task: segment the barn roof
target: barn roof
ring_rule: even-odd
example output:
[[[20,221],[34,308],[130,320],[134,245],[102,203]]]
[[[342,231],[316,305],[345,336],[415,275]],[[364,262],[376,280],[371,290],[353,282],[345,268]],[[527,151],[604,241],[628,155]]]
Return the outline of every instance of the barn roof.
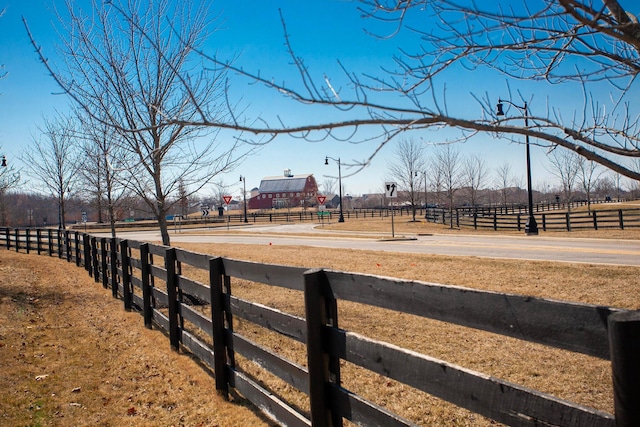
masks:
[[[261,180],[259,191],[261,193],[284,192],[300,192],[304,190],[307,180],[313,174],[303,174],[299,175],[294,175],[290,177],[277,176],[271,177],[266,177]]]

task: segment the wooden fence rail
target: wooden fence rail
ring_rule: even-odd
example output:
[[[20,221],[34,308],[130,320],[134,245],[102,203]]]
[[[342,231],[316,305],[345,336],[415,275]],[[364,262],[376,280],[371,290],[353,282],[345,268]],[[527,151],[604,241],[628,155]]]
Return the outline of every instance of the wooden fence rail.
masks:
[[[413,423],[350,391],[350,385],[341,379],[340,361],[346,361],[372,372],[405,384],[507,425],[527,426],[548,425],[571,426],[640,426],[640,312],[524,296],[490,292],[445,285],[328,270],[264,264],[218,257],[142,242],[92,236],[83,233],[44,229],[33,230],[0,228],[0,246],[6,249],[59,257],[84,268],[95,281],[112,290],[112,296],[122,299],[126,310],[140,310],[147,328],[157,327],[167,332],[172,350],[186,349],[214,371],[216,389],[226,396],[232,387],[279,423],[291,426],[340,426],[345,418],[359,425],[409,426]],[[589,355],[611,361],[614,392],[615,416],[444,361],[340,328],[338,301],[347,301],[447,322]],[[304,299],[304,318],[233,295],[232,283],[239,279],[301,292]],[[305,345],[307,367],[302,366],[234,329],[234,323],[241,320],[281,335],[286,341]],[[309,409],[302,409],[287,401],[258,380],[237,361],[238,355],[250,360],[308,397]]]
[[[544,231],[566,231],[590,229],[602,229],[613,228],[620,229],[640,227],[640,209],[616,209],[614,210],[603,210],[587,212],[550,212],[538,213],[534,215],[540,229]],[[524,214],[500,214],[496,212],[484,214],[468,210],[455,210],[450,213],[447,209],[428,209],[427,218],[432,222],[452,225],[456,227],[467,227],[477,229],[483,229],[523,231],[528,215]]]

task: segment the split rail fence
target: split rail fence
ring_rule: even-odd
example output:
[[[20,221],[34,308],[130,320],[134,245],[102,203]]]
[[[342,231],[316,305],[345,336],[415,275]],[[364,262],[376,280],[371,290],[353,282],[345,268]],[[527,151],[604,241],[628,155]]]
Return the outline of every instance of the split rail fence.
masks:
[[[146,327],[165,330],[173,350],[187,349],[213,370],[217,390],[226,396],[233,388],[280,424],[291,426],[341,426],[344,418],[363,426],[409,426],[415,424],[350,391],[340,374],[341,361],[346,361],[507,425],[526,426],[640,426],[640,312],[524,296],[481,291],[458,287],[328,270],[263,264],[218,257],[143,242],[100,237],[79,232],[44,229],[0,229],[0,245],[8,250],[59,257],[86,269],[88,274],[123,301],[125,310],[140,310]],[[611,361],[615,415],[589,408],[534,390],[339,328],[339,299],[443,321],[597,357]],[[295,316],[270,307],[240,298],[232,293],[235,278],[303,292],[305,317]],[[234,329],[236,321],[248,322],[282,335],[306,349],[306,367],[287,359],[274,350],[258,344]],[[235,362],[238,355],[256,363],[308,397],[309,409],[301,409],[264,385]],[[208,280],[200,281],[193,279],[195,270]]]
[[[547,212],[534,214],[539,229],[543,231],[558,231],[613,229],[640,228],[640,209],[617,209],[615,210],[594,210],[590,212]],[[496,211],[486,213],[480,210],[476,211],[468,209],[457,209],[452,212],[444,209],[429,209],[428,216],[429,221],[444,224],[453,224],[457,227],[468,227],[476,229],[511,230],[523,231],[528,217],[527,213],[507,214],[501,214]]]

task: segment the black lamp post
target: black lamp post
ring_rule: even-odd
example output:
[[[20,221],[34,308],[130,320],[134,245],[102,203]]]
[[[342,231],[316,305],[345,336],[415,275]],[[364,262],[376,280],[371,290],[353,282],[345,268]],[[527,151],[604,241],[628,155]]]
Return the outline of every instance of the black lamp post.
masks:
[[[241,174],[240,177],[240,181],[243,182],[243,191],[244,211],[244,222],[248,224],[247,213],[246,194],[246,177],[243,177]]]
[[[7,167],[7,163],[6,158],[3,154],[0,165],[2,167]]]
[[[538,227],[533,212],[532,184],[531,177],[530,151],[529,136],[528,134],[525,135],[526,145],[526,164],[527,180],[528,202],[528,218],[525,227],[525,234],[530,235],[538,235]],[[499,99],[498,101],[496,114],[499,116],[504,116],[503,103],[507,103],[518,109],[523,111],[524,115],[524,123],[526,128],[528,128],[528,106],[525,101],[523,108],[507,100],[503,100]]]
[[[338,163],[339,177],[339,201],[340,205],[339,216],[338,222],[344,222],[343,209],[342,191],[341,176],[341,163],[340,158],[337,159],[327,156],[325,158],[325,165],[329,165],[328,160],[330,159],[335,161]]]

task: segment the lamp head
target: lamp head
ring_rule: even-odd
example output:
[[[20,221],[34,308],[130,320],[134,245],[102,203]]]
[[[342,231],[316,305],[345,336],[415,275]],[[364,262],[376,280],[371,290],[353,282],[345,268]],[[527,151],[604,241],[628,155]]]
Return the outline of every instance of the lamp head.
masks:
[[[3,167],[7,167],[7,163],[6,158],[3,154],[0,166]]]
[[[328,157],[325,157],[325,163],[323,164],[328,165],[329,164],[328,161]]]
[[[503,116],[505,115],[503,109],[503,103],[499,100],[498,104],[497,105],[497,110],[496,115],[499,116]]]
[[[243,177],[241,174],[240,177],[239,181],[242,182],[243,181]]]

